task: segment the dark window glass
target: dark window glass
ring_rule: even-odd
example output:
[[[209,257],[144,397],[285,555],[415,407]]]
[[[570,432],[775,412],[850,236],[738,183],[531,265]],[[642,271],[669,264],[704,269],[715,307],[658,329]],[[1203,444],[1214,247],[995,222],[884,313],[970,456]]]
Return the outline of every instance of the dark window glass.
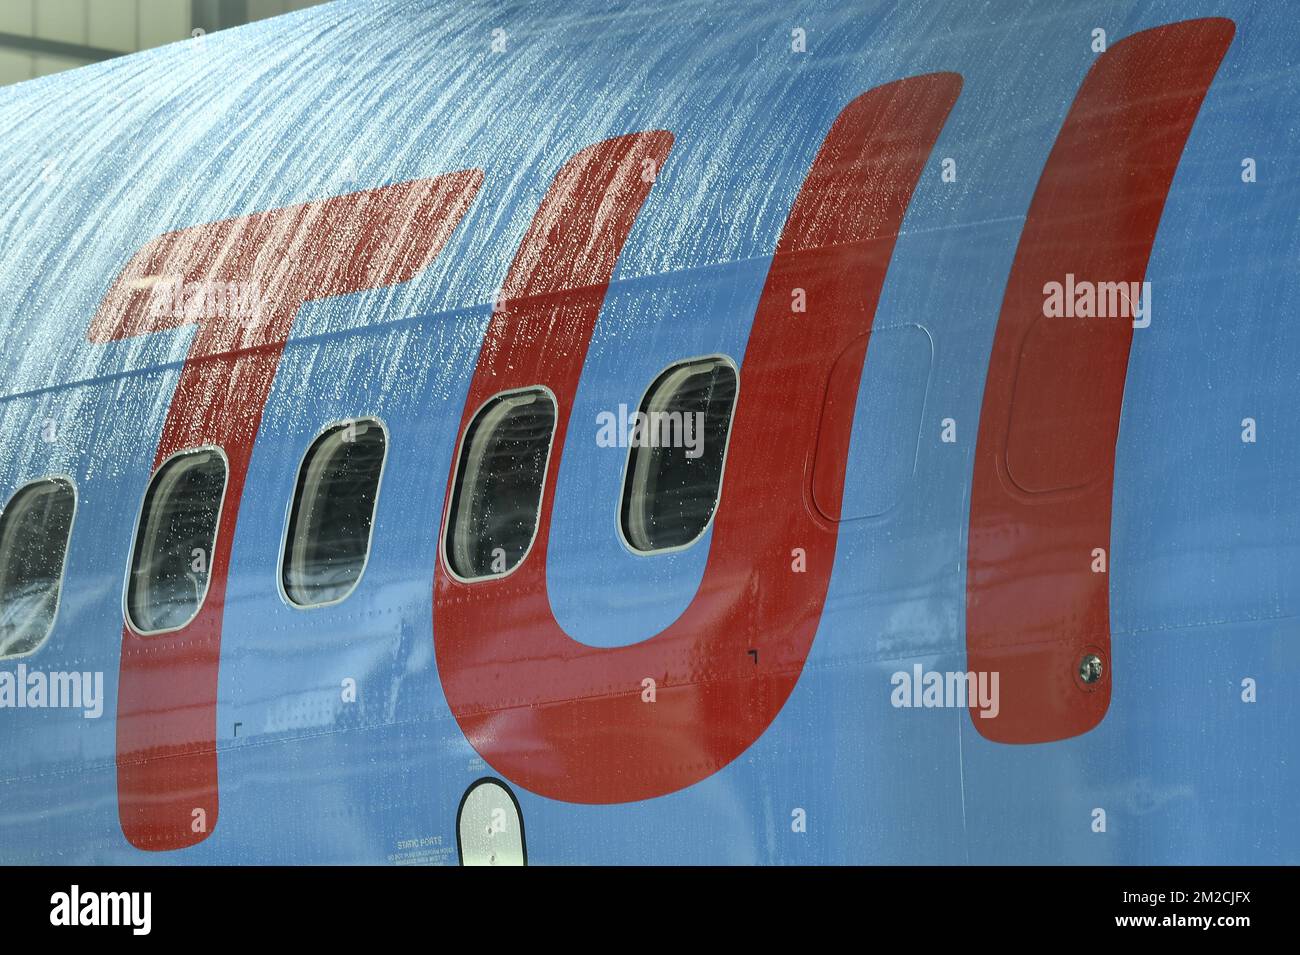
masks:
[[[704,532],[717,505],[732,414],[737,392],[737,376],[733,365],[723,358],[707,358],[683,363],[669,368],[652,384],[631,426],[629,458],[623,487],[621,522],[625,540],[635,549],[644,553],[689,545]]]
[[[282,566],[282,582],[286,596],[292,603],[303,607],[336,602],[347,596],[360,580],[368,558],[371,530],[387,443],[382,426],[372,419],[333,426],[313,442],[300,466],[293,505],[287,527]]]
[[[187,624],[199,611],[207,592],[211,561],[228,472],[224,457],[216,449],[202,449],[173,456],[160,467],[149,484],[138,525],[127,592],[128,623],[138,632],[147,633],[177,629]]]
[[[519,563],[531,545],[535,532],[555,420],[555,405],[550,395],[540,388],[500,395],[488,402],[471,422],[464,438],[450,513],[445,550],[452,572],[466,579],[497,575],[507,572]]]
[[[0,515],[0,658],[31,653],[45,640],[53,626],[60,595],[67,548],[76,502],[75,490],[67,479],[53,478],[30,483],[16,492]]]

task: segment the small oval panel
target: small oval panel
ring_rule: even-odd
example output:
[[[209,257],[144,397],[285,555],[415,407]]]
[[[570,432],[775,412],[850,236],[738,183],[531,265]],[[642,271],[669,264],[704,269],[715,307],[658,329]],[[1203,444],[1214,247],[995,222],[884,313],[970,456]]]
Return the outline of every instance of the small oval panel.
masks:
[[[471,785],[462,799],[457,817],[457,846],[461,865],[523,866],[527,864],[526,844],[521,810],[513,792],[500,779],[484,778]]]

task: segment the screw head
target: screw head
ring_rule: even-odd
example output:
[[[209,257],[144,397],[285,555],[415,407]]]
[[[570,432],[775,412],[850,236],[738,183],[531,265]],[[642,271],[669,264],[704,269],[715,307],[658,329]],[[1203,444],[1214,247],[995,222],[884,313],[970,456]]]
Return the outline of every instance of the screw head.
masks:
[[[1087,653],[1081,660],[1079,666],[1079,677],[1085,684],[1092,685],[1100,681],[1103,675],[1103,663],[1100,657],[1094,653]]]

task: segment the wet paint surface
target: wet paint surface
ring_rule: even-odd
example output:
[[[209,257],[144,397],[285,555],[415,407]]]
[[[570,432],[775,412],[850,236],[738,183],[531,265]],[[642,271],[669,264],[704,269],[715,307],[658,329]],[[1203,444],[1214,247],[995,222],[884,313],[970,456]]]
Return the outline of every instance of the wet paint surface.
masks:
[[[1104,315],[1068,317],[1043,303],[1046,290],[1080,281],[1093,290],[1115,283],[1141,288],[1164,202],[1197,111],[1234,33],[1230,20],[1204,19],[1139,32],[1102,53],[1085,80],[1050,154],[1025,222],[989,362],[973,482],[967,587],[967,644],[970,670],[1000,674],[1002,697],[997,716],[972,714],[973,726],[989,739],[1011,743],[1049,742],[1085,733],[1102,720],[1109,704],[1113,675],[1108,598],[1114,454],[1132,338],[1146,319],[1137,313],[1142,294],[1103,305]],[[1096,660],[1097,672],[1081,673],[1084,660]]]
[[[577,642],[557,627],[547,604],[545,571],[554,483],[543,496],[537,551],[531,562],[502,580],[458,583],[440,565],[435,580],[434,632],[440,673],[454,714],[477,750],[502,773],[535,792],[575,802],[626,802],[659,796],[699,781],[741,754],[774,719],[798,679],[814,635],[834,557],[836,526],[801,505],[818,440],[838,446],[827,456],[829,505],[836,519],[852,418],[845,411],[821,421],[821,434],[804,423],[818,418],[830,371],[853,337],[868,334],[895,236],[922,167],[960,88],[959,76],[936,74],[887,85],[858,97],[837,117],[819,150],[777,243],[745,354],[746,375],[729,436],[728,466],[706,571],[690,608],[664,632],[630,647],[596,649]],[[552,388],[561,404],[553,459],[563,452],[570,403],[615,257],[586,254],[577,275],[566,274],[564,247],[576,254],[622,241],[587,237],[606,228],[626,234],[634,208],[621,220],[568,197],[570,192],[608,194],[643,167],[637,153],[565,166],[548,195],[506,281],[507,305],[488,330],[465,411],[465,423],[492,393],[539,383]],[[800,293],[823,316],[817,336],[809,341],[790,303]],[[666,137],[643,134],[656,168],[667,158]],[[763,522],[752,519],[772,499],[790,503]],[[550,237],[546,255],[537,255],[529,245],[539,234]],[[772,447],[785,449],[782,463],[769,459]],[[854,394],[863,354],[847,388]],[[563,212],[564,232],[549,226]]]
[[[962,92],[919,179],[894,250],[873,327],[920,326],[934,343],[912,483],[889,510],[841,526],[822,615],[798,681],[766,732],[725,767],[667,796],[600,806],[550,799],[515,784],[532,864],[575,862],[932,861],[1297,862],[1293,697],[1277,688],[1300,678],[1294,619],[1300,614],[1300,505],[1291,490],[1300,430],[1291,412],[1300,378],[1297,275],[1296,184],[1280,171],[1297,149],[1294,23],[1263,4],[1097,4],[1032,18],[1011,3],[973,12],[965,3],[802,10],[511,6],[463,11],[420,4],[343,3],[0,91],[0,324],[3,328],[0,472],[4,495],[42,473],[68,472],[80,494],[59,621],[29,666],[104,671],[110,711],[98,722],[64,710],[0,710],[0,853],[6,861],[394,861],[429,839],[428,861],[455,861],[456,810],[471,783],[489,774],[443,695],[431,590],[447,481],[493,298],[551,181],[569,157],[596,142],[645,130],[670,130],[674,148],[624,243],[576,385],[564,458],[556,463],[545,591],[557,625],[592,648],[634,645],[671,625],[696,598],[718,526],[688,551],[646,560],[618,542],[616,508],[625,452],[595,445],[595,414],[635,400],[663,367],[691,354],[744,355],[778,238],[818,147],[842,108],[867,89],[942,70],[962,75]],[[1115,449],[1108,583],[1114,681],[1107,715],[1092,731],[1045,745],[1007,746],[977,734],[965,709],[896,710],[889,676],[918,662],[933,671],[964,670],[970,492],[986,374],[1014,256],[1037,183],[1070,105],[1094,60],[1090,30],[1104,25],[1111,40],[1192,16],[1230,16],[1237,32],[1186,142],[1145,273],[1156,291],[1152,326],[1133,336]],[[202,843],[170,853],[141,853],[121,831],[114,716],[123,699],[121,589],[135,517],[196,331],[186,327],[100,344],[85,335],[110,285],[138,248],[170,231],[464,169],[483,169],[483,186],[439,257],[410,282],[306,304],[296,316],[260,419],[229,559],[214,722],[221,822]],[[356,415],[380,415],[393,435],[366,578],[346,602],[311,612],[287,607],[275,589],[278,547],[298,461],[323,424]],[[873,469],[860,408],[848,449],[845,501]],[[860,392],[890,375],[868,348]],[[806,26],[810,53],[791,60],[792,21]],[[1261,680],[1260,703],[1239,702],[1244,677]],[[1242,157],[1258,159],[1261,182],[1241,183]],[[1245,416],[1260,421],[1259,443],[1240,442]],[[1108,809],[1108,833],[1089,831],[1093,808]],[[505,55],[489,50],[496,26],[510,34]],[[956,443],[938,440],[943,417],[957,421]],[[957,182],[941,181],[942,158],[957,160]],[[807,832],[791,831],[793,810],[806,810]],[[40,440],[45,420],[57,421],[57,441]]]
[[[118,716],[119,799],[124,832],[136,847],[154,850],[175,849],[199,841],[215,826],[218,814],[215,704],[229,559],[251,454],[292,321],[306,302],[409,281],[440,253],[481,184],[482,173],[469,170],[168,233],[134,255],[104,299],[87,335],[99,343],[153,333],[191,322],[199,324],[169,406],[154,467],[183,450],[212,446],[224,451],[228,472],[204,598],[193,619],[175,631],[143,635],[128,624],[124,630]],[[207,298],[215,284],[253,298],[252,307]]]

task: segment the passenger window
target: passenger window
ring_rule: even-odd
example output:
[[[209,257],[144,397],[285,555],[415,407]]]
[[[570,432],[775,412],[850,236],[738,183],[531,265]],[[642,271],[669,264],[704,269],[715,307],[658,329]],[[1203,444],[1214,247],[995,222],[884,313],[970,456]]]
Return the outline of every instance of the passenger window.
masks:
[[[0,658],[25,655],[37,650],[52,630],[59,602],[68,543],[76,505],[76,492],[71,482],[63,478],[47,478],[30,483],[19,489],[0,514]]]
[[[212,556],[227,480],[227,465],[223,452],[210,448],[176,454],[158,468],[146,493],[137,529],[127,590],[126,610],[129,624],[140,634],[159,633],[178,629],[188,624],[197,614],[207,593]]]
[[[507,574],[522,561],[534,539],[556,416],[555,403],[550,393],[541,387],[494,396],[474,417],[463,440],[445,540],[445,554],[450,570],[464,580]]]
[[[372,418],[335,425],[327,430],[312,443],[299,469],[295,493],[286,532],[280,577],[287,600],[301,608],[340,602],[357,586],[366,566],[381,474],[386,454],[386,437],[382,424]]]
[[[654,552],[686,547],[701,536],[709,524],[718,502],[731,420],[737,393],[737,372],[730,360],[720,356],[679,363],[661,374],[651,386],[630,426],[628,462],[622,492],[621,529],[626,542],[637,551]]]

